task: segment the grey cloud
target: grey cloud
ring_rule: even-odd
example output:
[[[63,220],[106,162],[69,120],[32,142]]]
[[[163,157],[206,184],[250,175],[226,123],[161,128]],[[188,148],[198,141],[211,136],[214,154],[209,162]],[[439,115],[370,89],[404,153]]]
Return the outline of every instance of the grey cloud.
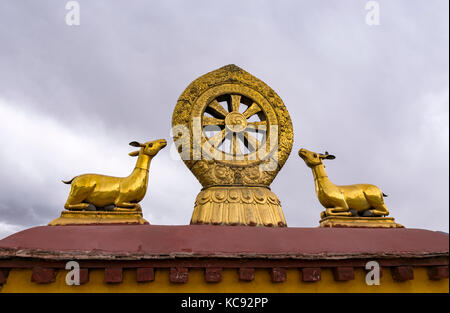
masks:
[[[199,76],[226,64],[234,63],[265,81],[279,94],[287,106],[294,124],[295,138],[293,153],[271,188],[279,195],[289,225],[316,227],[321,208],[315,196],[312,175],[297,154],[299,147],[335,153],[337,159],[326,164],[329,176],[337,185],[364,182],[375,183],[388,193],[387,204],[397,221],[408,226],[448,231],[448,1],[380,1],[381,26],[365,25],[365,1],[227,1],[81,1],[81,26],[66,27],[64,1],[6,1],[0,2],[0,97],[21,109],[48,117],[87,137],[82,128],[102,129],[109,138],[120,140],[168,137],[172,112],[179,95],[190,82]],[[19,178],[8,169],[15,164],[10,164],[0,173],[0,222],[27,226],[52,220],[66,199],[30,189],[34,179],[21,172]],[[153,183],[176,185],[179,181],[190,185],[189,189],[177,189],[175,193],[181,200],[178,208],[171,207],[165,191],[150,183],[150,193],[144,202],[156,223],[188,223],[199,185],[183,165],[176,163],[177,172],[163,179],[163,173],[155,174]],[[47,168],[39,169],[47,181],[57,180],[50,162]],[[51,208],[38,202],[43,193]],[[173,164],[167,153],[163,155],[164,164]],[[5,155],[0,151],[0,163]]]

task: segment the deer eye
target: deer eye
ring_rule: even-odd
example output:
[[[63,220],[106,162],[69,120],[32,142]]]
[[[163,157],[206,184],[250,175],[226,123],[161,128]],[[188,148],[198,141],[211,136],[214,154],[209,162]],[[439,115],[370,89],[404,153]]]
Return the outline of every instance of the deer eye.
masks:
[[[150,149],[153,145],[154,144],[149,144],[148,146]]]
[[[312,155],[314,156],[315,159],[317,156],[317,154]]]

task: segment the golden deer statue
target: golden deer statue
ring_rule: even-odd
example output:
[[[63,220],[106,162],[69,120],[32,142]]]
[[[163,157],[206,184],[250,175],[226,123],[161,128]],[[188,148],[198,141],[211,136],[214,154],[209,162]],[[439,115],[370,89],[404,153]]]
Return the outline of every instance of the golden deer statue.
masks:
[[[335,156],[329,155],[327,151],[323,154],[309,151],[305,149],[299,149],[299,156],[303,159],[307,166],[311,168],[313,173],[315,184],[315,188],[319,201],[327,209],[321,213],[321,218],[332,216],[361,216],[365,217],[376,216],[385,216],[390,213],[384,203],[383,197],[387,196],[376,186],[369,184],[360,184],[341,186],[334,185],[327,176],[322,161],[324,159],[335,159]]]
[[[139,203],[145,196],[148,184],[149,167],[152,159],[159,151],[167,145],[166,140],[161,139],[142,144],[134,141],[129,144],[134,147],[140,147],[140,150],[129,153],[130,156],[138,156],[136,165],[132,173],[127,177],[121,178],[95,174],[86,174],[74,177],[71,181],[62,181],[66,184],[71,184],[71,190],[64,208],[68,210],[85,210],[89,211],[98,210],[131,210],[129,209],[141,210]]]

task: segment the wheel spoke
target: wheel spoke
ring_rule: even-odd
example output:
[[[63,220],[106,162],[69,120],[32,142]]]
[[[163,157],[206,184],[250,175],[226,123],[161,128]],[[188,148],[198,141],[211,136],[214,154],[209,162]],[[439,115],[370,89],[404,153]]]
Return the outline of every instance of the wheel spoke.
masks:
[[[207,116],[203,116],[203,121],[202,126],[213,126],[218,125],[216,126],[222,125],[226,124],[225,123],[224,119],[219,119],[212,117]]]
[[[261,142],[255,137],[247,132],[245,132],[244,135],[244,143],[248,148],[251,152],[256,151],[261,144]]]
[[[241,155],[242,153],[241,149],[240,148],[240,141],[239,134],[235,133],[232,138],[232,154],[235,155]]]
[[[241,95],[231,95],[231,108],[229,105],[229,111],[232,112],[239,112],[239,110],[241,99]]]
[[[250,118],[252,116],[257,113],[261,111],[261,108],[256,103],[252,103],[252,105],[248,107],[246,111],[243,114],[246,119]]]
[[[225,118],[228,114],[228,113],[217,100],[213,100],[208,106],[205,111],[210,114],[217,118]]]
[[[208,148],[211,152],[215,149],[222,150],[222,152],[229,153],[235,156],[239,155],[242,156],[246,154],[255,152],[262,147],[268,133],[268,122],[265,113],[258,104],[250,99],[237,94],[224,94],[209,103],[205,110],[205,113],[202,117],[202,129],[206,131],[204,139],[212,146]],[[233,128],[237,122],[242,124],[242,116],[247,120],[247,125],[244,131],[238,128]],[[245,112],[240,115],[241,101],[245,106]],[[226,127],[225,119],[227,116],[230,121],[226,121],[231,124]],[[208,140],[207,136],[210,133],[214,134]],[[246,147],[242,151],[241,142]],[[231,113],[236,114],[236,120],[234,115],[228,115]],[[259,117],[255,119],[255,114]],[[223,104],[226,100],[227,105]]]
[[[209,139],[209,143],[210,142],[212,146],[217,148],[221,146],[223,143],[225,139],[226,135],[226,130],[224,127],[224,129],[213,136]]]
[[[246,131],[257,132],[267,132],[266,121],[259,121],[257,122],[249,122],[247,125]]]

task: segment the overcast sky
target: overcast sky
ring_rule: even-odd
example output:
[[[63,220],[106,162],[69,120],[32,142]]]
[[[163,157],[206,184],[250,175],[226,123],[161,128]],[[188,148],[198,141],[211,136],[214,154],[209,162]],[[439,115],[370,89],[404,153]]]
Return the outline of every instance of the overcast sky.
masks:
[[[80,26],[66,25],[66,1],[56,0],[50,1],[0,0],[0,238],[29,227],[46,224],[60,215],[70,188],[60,182],[82,173],[98,173],[127,177],[136,161],[126,154],[134,149],[127,145],[131,140],[146,141],[161,138],[169,139],[169,146],[158,154],[151,164],[149,190],[142,204],[145,218],[153,224],[188,224],[193,210],[193,204],[201,186],[170,147],[171,117],[178,97],[190,82],[203,74],[230,63],[236,64],[264,81],[276,91],[283,100],[292,118],[295,136],[292,154],[272,185],[272,189],[280,198],[289,227],[317,227],[322,208],[316,197],[312,173],[296,153],[302,147],[319,152],[328,151],[337,157],[325,162],[328,175],[335,184],[373,183],[377,185],[387,194],[386,203],[396,221],[410,228],[421,228],[449,232],[449,60],[449,21],[447,0],[424,1],[380,1],[380,25],[369,26],[366,22],[366,1],[263,1],[259,0],[235,1],[80,1]]]

